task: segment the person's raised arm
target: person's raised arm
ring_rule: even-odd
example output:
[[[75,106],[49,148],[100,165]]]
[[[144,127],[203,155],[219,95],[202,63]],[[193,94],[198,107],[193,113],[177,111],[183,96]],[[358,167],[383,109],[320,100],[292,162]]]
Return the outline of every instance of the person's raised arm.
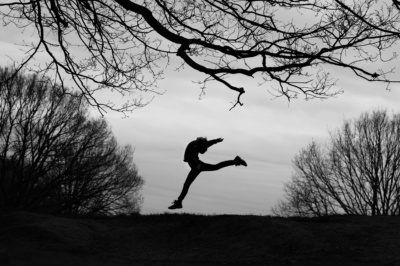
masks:
[[[217,138],[219,139],[215,139],[207,141],[207,147],[209,147],[215,144],[223,141],[223,138]]]

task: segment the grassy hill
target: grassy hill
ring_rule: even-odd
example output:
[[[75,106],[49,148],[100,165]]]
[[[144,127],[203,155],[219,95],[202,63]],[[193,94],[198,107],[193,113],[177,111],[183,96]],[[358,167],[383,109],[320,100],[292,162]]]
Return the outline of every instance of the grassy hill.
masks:
[[[0,265],[143,265],[342,265],[400,265],[400,217],[380,217],[340,216],[321,218],[292,218],[288,219],[264,216],[250,216],[227,215],[209,216],[182,214],[147,215],[127,217],[90,218],[75,218],[55,216],[24,212],[8,212],[0,214]]]

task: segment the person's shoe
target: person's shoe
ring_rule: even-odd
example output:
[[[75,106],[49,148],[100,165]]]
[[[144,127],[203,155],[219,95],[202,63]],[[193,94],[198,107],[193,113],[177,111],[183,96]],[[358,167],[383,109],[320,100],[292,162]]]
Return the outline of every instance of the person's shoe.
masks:
[[[236,156],[234,160],[236,166],[240,165],[247,166],[247,164],[243,159],[238,156]]]
[[[177,200],[175,200],[174,202],[173,200],[173,206],[172,204],[169,208],[168,206],[168,209],[181,209],[182,207],[182,202]]]

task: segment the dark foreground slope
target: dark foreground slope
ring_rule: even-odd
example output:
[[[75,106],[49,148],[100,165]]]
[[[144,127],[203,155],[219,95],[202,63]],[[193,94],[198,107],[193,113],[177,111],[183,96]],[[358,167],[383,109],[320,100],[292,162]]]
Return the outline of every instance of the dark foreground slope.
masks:
[[[285,219],[261,216],[240,216],[230,215],[214,216],[182,215],[148,215],[142,216],[92,219],[86,218],[69,218],[23,212],[0,213],[0,265],[221,265],[396,265],[400,265],[400,217],[335,217],[304,219]]]

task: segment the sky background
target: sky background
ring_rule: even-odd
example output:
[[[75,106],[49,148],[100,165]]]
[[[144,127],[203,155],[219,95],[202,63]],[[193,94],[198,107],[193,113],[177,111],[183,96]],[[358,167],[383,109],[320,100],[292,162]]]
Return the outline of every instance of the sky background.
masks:
[[[183,154],[187,144],[199,136],[205,136],[211,139],[222,137],[224,141],[211,147],[205,155],[200,155],[201,160],[208,163],[215,163],[232,158],[238,155],[247,161],[249,167],[235,167],[225,168],[219,171],[202,173],[192,185],[180,211],[173,211],[207,214],[245,214],[266,215],[271,214],[271,209],[283,196],[283,185],[291,178],[293,157],[313,139],[322,143],[328,140],[330,131],[340,127],[345,119],[357,118],[362,112],[378,108],[385,108],[390,112],[399,112],[398,104],[400,97],[400,90],[393,86],[391,91],[385,90],[384,86],[358,80],[354,76],[339,72],[331,73],[339,79],[337,89],[343,89],[345,93],[327,100],[294,100],[289,103],[286,98],[275,98],[268,92],[269,84],[260,87],[247,81],[246,93],[243,97],[244,106],[239,106],[229,111],[237,95],[216,82],[207,88],[206,95],[199,99],[200,89],[192,80],[197,80],[200,74],[190,69],[178,73],[171,70],[167,74],[165,80],[159,83],[159,87],[166,90],[164,94],[156,97],[149,105],[133,112],[129,118],[120,119],[121,114],[111,113],[106,116],[111,124],[114,132],[121,144],[132,144],[135,148],[135,160],[146,183],[143,189],[144,202],[143,213],[156,213],[169,212],[167,208],[172,200],[177,199],[190,167],[183,160]]]
[[[187,67],[179,73],[172,66],[166,70],[165,79],[158,83],[158,90],[164,95],[156,95],[150,104],[129,114],[129,118],[122,118],[121,113],[109,112],[105,115],[120,145],[130,144],[135,148],[134,159],[141,175],[146,180],[142,192],[144,198],[142,214],[172,212],[182,212],[204,214],[243,214],[266,215],[271,214],[271,209],[283,196],[283,185],[291,178],[293,157],[312,140],[323,142],[328,140],[329,132],[341,126],[344,120],[358,117],[363,112],[378,108],[384,108],[391,112],[399,112],[400,89],[398,85],[391,86],[391,91],[385,90],[385,85],[363,81],[351,74],[338,69],[332,70],[332,78],[338,79],[337,86],[332,89],[343,89],[344,93],[334,98],[322,101],[318,100],[305,101],[300,98],[289,103],[286,98],[275,98],[271,93],[271,84],[258,85],[256,80],[233,77],[234,85],[243,84],[246,91],[242,98],[243,106],[239,106],[229,111],[237,97],[236,93],[217,83],[210,83],[205,94],[199,99],[201,91],[198,85],[193,83],[205,76]],[[201,135],[209,139],[224,138],[223,142],[213,146],[199,159],[212,164],[231,159],[238,155],[247,161],[248,167],[229,167],[216,172],[202,172],[191,187],[181,210],[170,211],[166,208],[178,197],[189,170],[188,165],[183,162],[183,154],[188,143]],[[33,38],[27,31],[22,35],[14,29],[3,28],[0,35],[0,65],[5,66],[11,63],[10,57],[17,60],[23,56],[20,49],[15,43]],[[99,95],[98,99],[106,101],[111,95]],[[181,63],[177,58],[172,58],[172,65]],[[151,94],[143,97],[151,98]]]

